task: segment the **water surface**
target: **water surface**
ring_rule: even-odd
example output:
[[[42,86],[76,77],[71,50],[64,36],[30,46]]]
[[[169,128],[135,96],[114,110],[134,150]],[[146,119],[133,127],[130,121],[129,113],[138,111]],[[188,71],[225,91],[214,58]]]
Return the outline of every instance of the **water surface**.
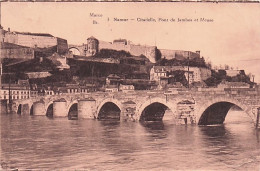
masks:
[[[8,168],[50,170],[58,169],[61,170],[73,170],[77,169],[94,170],[186,170],[260,170],[260,130],[256,131],[249,118],[242,112],[234,112],[229,114],[224,125],[215,126],[177,125],[172,124],[170,121],[141,123],[137,122],[123,122],[88,120],[68,120],[65,118],[56,118],[52,119],[42,116],[22,116],[14,114],[10,115],[1,114],[1,164],[3,168]]]

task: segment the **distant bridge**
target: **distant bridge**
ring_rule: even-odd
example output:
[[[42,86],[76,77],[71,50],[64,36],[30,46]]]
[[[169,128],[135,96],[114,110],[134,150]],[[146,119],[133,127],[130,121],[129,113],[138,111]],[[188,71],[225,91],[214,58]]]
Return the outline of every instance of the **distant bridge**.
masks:
[[[76,116],[77,118],[100,119],[119,119],[123,121],[128,120],[136,121],[140,120],[147,121],[158,121],[166,118],[177,123],[186,124],[195,124],[202,125],[221,124],[223,123],[228,112],[233,106],[236,106],[245,112],[251,119],[253,124],[256,124],[257,120],[257,110],[260,106],[260,92],[255,90],[245,91],[246,90],[218,91],[195,91],[183,90],[175,93],[169,93],[167,94],[162,91],[137,91],[125,93],[123,92],[108,93],[104,92],[97,92],[82,94],[68,94],[49,96],[38,96],[40,97],[24,100],[14,100],[12,106],[12,110],[17,113],[24,115],[43,115],[55,117],[69,117]]]
[[[73,45],[72,44],[68,45],[69,52],[70,51],[71,51],[73,55],[84,56],[86,55],[86,50],[87,52],[85,45],[84,44],[82,45]]]

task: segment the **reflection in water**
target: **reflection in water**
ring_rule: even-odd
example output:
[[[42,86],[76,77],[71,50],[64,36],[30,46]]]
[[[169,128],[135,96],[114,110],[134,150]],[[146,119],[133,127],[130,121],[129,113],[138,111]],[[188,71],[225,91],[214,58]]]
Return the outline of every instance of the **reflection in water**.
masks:
[[[115,104],[111,102],[108,102],[104,104],[101,108],[98,114],[98,119],[101,120],[120,120],[120,112],[121,112],[119,107]]]
[[[209,153],[215,155],[220,155],[229,154],[233,152],[232,150],[230,152],[230,149],[232,149],[231,145],[231,144],[235,143],[231,141],[235,140],[234,139],[232,134],[226,129],[224,125],[220,125],[222,126],[216,126],[200,127],[199,132],[200,130],[201,136],[202,134],[201,140],[203,140],[202,144],[206,147],[215,147],[213,148],[209,148]]]
[[[142,126],[145,126],[143,127],[147,128],[148,132],[150,130],[165,130],[164,125],[165,124],[161,121],[157,121],[153,122],[140,122]]]
[[[1,165],[5,168],[31,169],[48,170],[146,170],[238,170],[259,170],[260,154],[259,132],[254,129],[251,123],[238,121],[232,122],[219,126],[174,125],[170,121],[158,122],[130,122],[108,121],[86,120],[69,120],[66,118],[56,118],[50,119],[46,117],[36,116],[12,115],[1,115]]]

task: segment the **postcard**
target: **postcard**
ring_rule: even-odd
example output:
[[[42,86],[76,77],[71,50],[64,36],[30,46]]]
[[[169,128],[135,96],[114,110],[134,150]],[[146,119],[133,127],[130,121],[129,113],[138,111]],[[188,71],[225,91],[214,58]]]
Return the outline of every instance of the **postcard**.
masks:
[[[260,154],[260,87],[260,4],[255,2],[250,3],[226,2],[78,2],[55,1],[51,2],[23,2],[0,2],[0,32],[1,86],[0,92],[1,106],[1,170],[213,170],[260,170]]]

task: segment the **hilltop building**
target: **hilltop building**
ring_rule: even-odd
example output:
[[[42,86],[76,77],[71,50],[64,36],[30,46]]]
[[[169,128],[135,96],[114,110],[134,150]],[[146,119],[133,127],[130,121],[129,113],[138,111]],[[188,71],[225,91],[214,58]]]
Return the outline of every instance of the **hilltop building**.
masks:
[[[135,56],[139,56],[143,55],[147,57],[148,58],[150,62],[155,63],[159,58],[172,59],[177,58],[175,59],[192,58],[200,58],[200,51],[193,52],[189,51],[177,50],[159,49],[158,50],[156,46],[142,45],[137,45],[132,43],[132,42],[125,39],[117,39],[112,41],[114,42],[108,42],[96,39],[96,38],[92,36],[87,39],[87,43],[79,46],[75,45],[70,45],[69,48],[70,52],[75,55],[84,56],[93,56],[101,50],[104,49],[109,49],[119,51],[124,51],[128,52],[132,55]]]
[[[32,50],[27,50],[30,49],[38,49],[51,48],[55,48],[56,52],[60,54],[64,54],[68,52],[68,47],[67,40],[61,38],[55,37],[49,34],[41,33],[36,33],[22,32],[10,31],[9,27],[7,31],[5,30],[4,30],[1,26],[0,31],[0,37],[1,51],[2,53],[1,58],[13,58],[14,54],[18,55],[17,56],[16,58],[27,58],[31,59],[31,55],[28,56],[26,53],[30,54]]]
[[[86,56],[92,56],[96,54],[99,50],[99,42],[96,38],[92,36],[93,37],[88,38],[87,41]]]
[[[133,44],[125,39],[117,39],[119,40],[114,40],[113,43],[109,42],[101,41],[99,41],[99,49],[110,49],[119,51],[123,51],[122,50],[130,53],[131,55],[136,56],[144,55],[145,56],[151,61],[149,62],[155,63],[156,61],[156,51],[157,47],[155,46],[137,45]]]
[[[137,45],[133,44],[125,39],[119,39],[115,40],[112,42],[107,42],[99,40],[93,37],[91,37],[87,39],[87,44],[84,44],[80,46],[72,45],[70,45],[69,51],[75,55],[87,56],[92,56],[99,52],[100,50],[104,49],[108,49],[120,51],[124,51],[128,52],[132,55],[135,56],[139,56],[143,55],[147,57],[150,61],[150,62],[155,63],[156,61],[156,53],[157,47],[155,46]]]
[[[161,49],[159,49],[161,53],[161,58],[164,58],[170,60],[168,59],[172,59],[176,58],[177,59],[189,58],[193,59],[191,58],[200,58],[200,51],[193,52],[189,51],[177,50]]]
[[[176,71],[182,71],[186,72],[184,74],[187,80],[189,76],[189,82],[190,84],[194,82],[200,82],[207,79],[207,78],[211,77],[211,70],[207,68],[193,67],[189,67],[189,69],[188,70],[188,66],[153,66],[150,71],[150,80],[153,81],[160,82],[161,78],[165,79],[165,77],[170,77],[169,72]]]

